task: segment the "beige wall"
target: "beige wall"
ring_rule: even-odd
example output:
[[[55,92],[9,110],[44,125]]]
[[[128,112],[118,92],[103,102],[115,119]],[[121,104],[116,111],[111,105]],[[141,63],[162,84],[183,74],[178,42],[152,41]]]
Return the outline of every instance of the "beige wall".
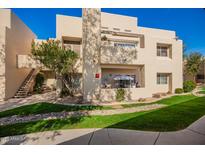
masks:
[[[148,36],[150,36],[156,38],[162,38],[167,39],[174,38],[172,39],[176,38],[176,34],[175,31],[167,30],[153,28],[141,27],[138,26],[138,30],[137,28],[138,33],[144,34]]]
[[[108,30],[112,30],[116,31],[125,32],[130,31],[135,32],[137,29],[136,25],[138,25],[137,20],[137,18],[135,17],[126,16],[122,15],[113,14],[102,12],[101,15],[101,24],[102,30],[105,26],[106,30],[108,27]],[[116,28],[118,29],[115,29]]]
[[[0,26],[6,27],[10,28],[11,26],[11,10],[9,9],[0,9],[0,20],[1,18]]]
[[[53,89],[57,86],[56,85],[55,73],[51,71],[47,71],[43,70],[44,71],[40,71],[44,74],[45,78],[45,84],[49,87]]]
[[[149,93],[147,93],[147,89],[145,88],[125,88],[125,100],[138,100],[140,98],[145,98],[150,97]],[[117,89],[101,89],[101,100],[104,101],[112,101],[116,99],[116,93]]]
[[[5,58],[6,50],[5,52],[6,40],[6,30],[7,28],[5,27],[10,27],[10,10],[4,9],[0,9],[0,20],[1,18],[0,25],[0,100],[3,100],[5,97],[5,91],[6,87],[5,82],[6,81],[5,76]]]
[[[57,15],[56,18],[56,35],[57,39],[62,39],[63,36],[73,37],[82,38],[82,18],[80,17],[76,17],[61,15]],[[120,32],[126,32],[131,30],[131,32],[136,32],[137,30],[137,26],[136,28],[137,22],[137,18],[133,17],[125,16],[121,15],[117,15],[108,13],[101,12],[101,27],[108,27],[108,30],[113,30],[113,28],[118,28]]]
[[[82,19],[78,17],[73,17],[61,15],[57,15],[56,18],[56,38],[61,40],[63,36],[75,37],[79,37],[82,38]]]
[[[0,27],[0,100],[4,99],[5,95],[5,38],[6,32],[5,34],[6,30],[5,27],[1,26]]]
[[[32,38],[33,39],[36,37],[34,33],[13,13],[8,9],[1,9],[0,12],[0,16],[2,17],[5,29],[5,54],[5,79],[6,77],[5,84],[5,98],[7,99],[11,97],[15,94],[19,87],[22,83],[27,75],[29,73],[30,69],[18,69],[17,66],[17,55],[20,54],[28,54],[30,51]]]
[[[180,40],[177,41],[171,37],[172,38],[166,39],[153,37],[145,34],[145,48],[139,48],[138,50],[137,63],[140,64],[144,64],[145,66],[145,83],[146,93],[148,93],[150,97],[151,97],[153,93],[162,92],[167,92],[167,88],[169,88],[165,85],[157,85],[157,73],[172,73],[172,91],[173,93],[176,88],[182,88],[183,79],[181,78],[183,77],[182,72],[182,41]],[[156,48],[157,43],[173,44],[172,45],[172,59],[168,57],[158,57],[157,54],[157,46]]]

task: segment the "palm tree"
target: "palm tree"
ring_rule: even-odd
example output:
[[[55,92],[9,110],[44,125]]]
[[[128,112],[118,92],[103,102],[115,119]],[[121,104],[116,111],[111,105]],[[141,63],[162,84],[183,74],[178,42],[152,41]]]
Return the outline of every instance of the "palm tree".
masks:
[[[186,69],[186,73],[187,73],[193,76],[194,81],[196,82],[196,76],[199,71],[200,67],[200,66],[203,62],[203,57],[201,53],[197,52],[193,52],[189,54],[186,58],[186,63],[185,67]]]

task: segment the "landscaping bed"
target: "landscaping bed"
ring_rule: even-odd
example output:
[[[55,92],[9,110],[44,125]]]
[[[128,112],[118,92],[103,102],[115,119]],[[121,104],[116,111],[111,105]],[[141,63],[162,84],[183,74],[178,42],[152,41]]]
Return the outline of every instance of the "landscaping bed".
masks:
[[[34,114],[39,114],[55,112],[60,112],[67,111],[67,112],[83,110],[95,110],[110,109],[112,108],[108,106],[90,105],[70,105],[54,104],[46,102],[40,102],[42,103],[37,103],[29,105],[27,105],[23,106],[8,110],[0,112],[0,118],[9,116],[18,115],[22,116]]]
[[[17,115],[18,116],[24,116],[29,115],[42,114],[56,112],[64,112],[79,111],[83,111],[88,110],[86,111],[97,110],[107,110],[116,109],[115,105],[116,106],[121,106],[121,108],[127,108],[143,106],[154,104],[161,104],[170,105],[181,102],[190,100],[196,98],[196,96],[192,95],[181,95],[177,96],[174,96],[157,101],[149,103],[138,102],[136,103],[131,104],[113,105],[114,106],[107,105],[109,106],[105,105],[101,106],[102,105],[68,105],[56,104],[45,102],[37,103],[29,105],[26,105],[12,109],[0,112],[0,118],[5,117]]]

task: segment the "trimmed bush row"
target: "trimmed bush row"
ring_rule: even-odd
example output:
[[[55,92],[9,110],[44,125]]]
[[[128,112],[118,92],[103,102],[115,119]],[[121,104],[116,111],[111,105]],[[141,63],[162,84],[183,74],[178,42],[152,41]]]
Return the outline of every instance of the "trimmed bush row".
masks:
[[[185,92],[190,92],[196,88],[196,83],[194,81],[188,80],[189,81],[185,81],[183,84],[183,89],[181,88],[176,88],[175,91],[176,94],[180,94],[184,92],[187,93]]]

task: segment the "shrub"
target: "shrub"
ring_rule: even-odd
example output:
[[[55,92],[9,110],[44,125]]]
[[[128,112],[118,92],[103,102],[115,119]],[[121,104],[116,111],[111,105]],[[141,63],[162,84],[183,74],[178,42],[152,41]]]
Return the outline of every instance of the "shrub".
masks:
[[[123,101],[125,98],[125,90],[121,88],[119,88],[118,90],[117,88],[116,95],[116,100],[119,101]]]
[[[63,87],[60,93],[60,98],[62,98],[70,95],[70,93],[68,89],[64,87]]]
[[[185,81],[183,84],[183,88],[184,92],[190,92],[194,89],[196,88],[196,83],[194,81],[188,80],[189,81]]]
[[[185,91],[181,88],[176,88],[175,91],[176,94],[180,94],[184,92]]]
[[[42,86],[45,80],[44,74],[40,72],[36,75],[35,80],[34,91],[38,92],[36,93],[41,93],[42,89]]]

